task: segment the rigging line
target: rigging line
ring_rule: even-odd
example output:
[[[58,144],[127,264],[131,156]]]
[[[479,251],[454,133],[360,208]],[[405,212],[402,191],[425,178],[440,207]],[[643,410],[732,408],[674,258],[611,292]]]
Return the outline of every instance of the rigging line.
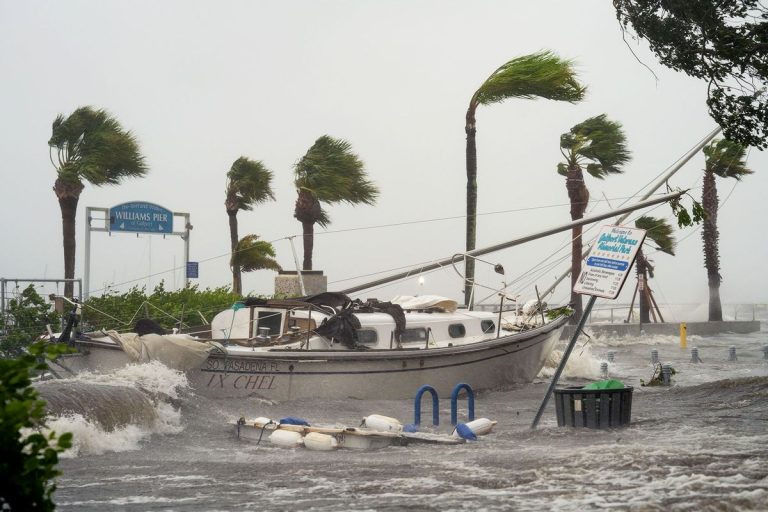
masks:
[[[396,280],[391,282],[385,283],[377,287],[369,288],[366,289],[366,293],[374,292],[398,283],[408,278],[413,276],[409,275]],[[441,267],[424,272],[421,272],[421,275],[428,275],[436,272],[440,270],[446,270],[446,267],[442,266]],[[356,296],[361,294],[362,290],[355,292],[349,295],[351,296]]]

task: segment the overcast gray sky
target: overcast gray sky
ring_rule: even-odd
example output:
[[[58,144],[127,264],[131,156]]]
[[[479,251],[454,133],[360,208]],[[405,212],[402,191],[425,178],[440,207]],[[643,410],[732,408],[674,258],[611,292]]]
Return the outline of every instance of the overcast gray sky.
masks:
[[[594,199],[608,198],[613,206],[632,196],[716,126],[705,110],[706,84],[660,66],[643,41],[629,45],[658,78],[638,62],[624,42],[610,1],[280,1],[0,1],[0,173],[2,177],[0,277],[63,277],[60,210],[52,188],[56,176],[46,148],[54,118],[85,104],[107,109],[138,137],[150,169],[148,177],[116,187],[86,187],[80,198],[77,221],[77,277],[83,275],[85,206],[108,207],[132,200],[149,201],[192,216],[191,260],[200,261],[200,286],[229,285],[227,217],[223,206],[226,171],[239,155],[263,161],[274,173],[276,201],[239,214],[240,235],[254,233],[274,244],[283,267],[294,268],[288,236],[301,234],[301,226],[292,216],[296,194],[292,184],[292,166],[321,134],[348,139],[382,192],[376,207],[328,207],[333,222],[327,233],[317,228],[314,268],[324,270],[334,290],[369,279],[346,279],[438,260],[464,249],[465,175],[464,115],[471,95],[492,71],[511,58],[547,48],[576,62],[581,81],[589,87],[587,99],[579,104],[514,100],[478,110],[479,210],[479,248],[570,221],[564,179],[557,174],[559,135],[588,117],[604,113],[623,124],[633,156],[625,174],[586,183]],[[768,156],[751,149],[748,164],[757,172],[733,188],[735,180],[719,181],[723,302],[767,302],[765,220],[768,216]],[[168,288],[181,285],[182,241],[174,237],[93,233],[91,290],[137,284],[152,287],[164,278]],[[706,303],[707,290],[699,230],[678,231],[678,257],[653,254],[658,273],[651,284],[660,302]],[[510,282],[568,243],[568,233],[484,258],[504,265]],[[416,278],[360,295],[387,298],[397,294],[438,293],[459,299],[462,285],[451,268],[427,275],[422,291]],[[671,182],[700,197],[703,156],[696,156]],[[274,274],[262,271],[244,276],[244,291],[271,294]],[[564,267],[560,265],[537,278],[539,289],[547,287]],[[481,264],[477,279],[493,287],[501,280]],[[569,291],[562,285],[551,301],[565,301]],[[630,279],[621,298],[627,303],[635,280]],[[666,205],[650,214],[672,218]],[[607,210],[605,200],[593,212]]]

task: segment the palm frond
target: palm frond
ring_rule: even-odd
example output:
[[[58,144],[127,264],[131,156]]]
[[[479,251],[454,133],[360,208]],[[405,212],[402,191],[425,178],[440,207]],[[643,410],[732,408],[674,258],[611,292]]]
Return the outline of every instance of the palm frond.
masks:
[[[48,143],[50,147],[55,147],[60,155],[57,171],[70,179],[73,174],[97,186],[118,184],[126,177],[143,177],[149,171],[140,152],[138,141],[132,133],[123,129],[117,120],[104,110],[87,106],[79,108],[67,117],[58,114],[52,125],[52,135]]]
[[[350,143],[341,139],[336,139],[325,135],[320,137],[294,167],[296,188],[309,190],[319,201],[329,203],[346,202],[352,204],[374,204],[379,194],[378,187],[367,177],[362,160],[352,151]]]
[[[673,235],[673,228],[665,219],[648,216],[642,216],[636,220],[635,225],[637,228],[646,230],[646,236],[652,240],[657,246],[659,250],[671,255],[675,254],[676,241]]]
[[[236,249],[232,256],[231,265],[234,267],[239,267],[242,272],[248,272],[265,269],[277,271],[282,270],[280,266],[275,259],[276,253],[273,246],[268,242],[260,240],[257,235],[252,234],[244,236],[238,243]]]
[[[479,104],[486,105],[503,101],[509,98],[531,99],[542,98],[573,103],[582,100],[587,89],[579,83],[571,61],[562,59],[550,51],[541,51],[536,53],[515,58],[507,62],[496,70],[481,86],[474,95],[473,100]]]
[[[630,160],[631,156],[626,144],[626,138],[620,123],[607,119],[606,115],[602,114],[588,119],[572,127],[569,132],[562,134],[560,140],[560,148],[567,157],[568,164],[576,163],[581,166],[582,162],[587,161],[586,171],[595,178],[602,179],[611,174],[618,174],[623,172],[622,166]]]
[[[743,176],[754,173],[754,171],[746,167],[746,148],[740,144],[726,139],[718,139],[702,149],[705,155],[705,163],[706,169],[723,178],[734,178],[739,181]]]
[[[254,205],[265,202],[270,199],[276,200],[271,185],[273,174],[261,161],[254,161],[242,156],[232,164],[227,174],[227,183],[226,192],[227,198],[233,198],[240,210],[251,211]]]

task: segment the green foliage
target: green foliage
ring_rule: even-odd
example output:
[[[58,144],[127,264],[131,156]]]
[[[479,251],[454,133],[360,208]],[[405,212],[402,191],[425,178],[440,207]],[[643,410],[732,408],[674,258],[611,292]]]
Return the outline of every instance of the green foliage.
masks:
[[[65,345],[54,345],[38,342],[29,346],[29,351],[17,359],[0,360],[0,453],[0,509],[5,510],[7,505],[11,510],[50,511],[56,509],[51,497],[56,488],[53,479],[62,473],[56,469],[58,454],[72,446],[72,433],[65,433],[58,436],[53,432],[45,436],[40,430],[44,426],[45,402],[39,399],[37,391],[31,386],[30,373],[35,370],[44,370],[46,366],[41,360],[44,356],[52,359],[68,350]],[[31,434],[22,431],[33,429]]]
[[[683,205],[680,196],[669,201],[670,206],[676,218],[680,228],[692,226],[696,224],[700,224],[706,217],[706,213],[700,202],[692,198],[691,212]]]
[[[648,216],[642,216],[636,220],[635,225],[637,228],[646,230],[646,235],[647,239],[651,239],[657,246],[658,250],[674,256],[676,242],[673,235],[673,228],[665,219]]]
[[[19,297],[9,300],[6,314],[0,317],[0,358],[13,358],[21,356],[29,344],[40,336],[46,333],[46,325],[50,325],[55,328],[59,325],[60,318],[37,292],[31,283],[27,288],[23,290]]]
[[[232,293],[228,286],[200,291],[196,284],[176,291],[166,291],[162,282],[154,288],[151,295],[146,295],[145,288],[134,287],[122,294],[108,292],[99,297],[90,297],[83,305],[83,322],[91,329],[99,329],[132,330],[137,318],[151,317],[167,330],[177,326],[181,322],[184,327],[203,324],[201,314],[209,323],[214,315],[227,308],[243,297]]]
[[[257,235],[252,234],[244,237],[240,240],[232,257],[232,266],[238,266],[244,272],[249,272],[264,269],[278,271],[282,270],[280,266],[275,259],[276,253],[273,246],[268,242],[259,240]]]
[[[49,147],[57,149],[57,162],[54,162],[60,179],[70,183],[80,183],[82,179],[98,186],[119,184],[124,177],[143,177],[147,170],[136,139],[129,131],[123,130],[118,121],[109,115],[106,111],[87,106],[79,108],[66,118],[60,113],[52,124],[52,135],[48,142]]]
[[[562,59],[548,51],[542,51],[535,53],[515,58],[500,66],[483,84],[476,92],[471,103],[486,105],[501,102],[509,98],[531,99],[542,98],[560,101],[575,102],[580,101],[584,97],[586,90],[578,81],[571,61]]]
[[[622,173],[621,167],[630,160],[630,153],[626,144],[626,139],[620,123],[610,120],[603,114],[588,119],[572,127],[570,131],[561,135],[560,144],[561,151],[566,159],[565,163],[559,163],[557,169],[559,174],[566,175],[569,165],[583,166],[586,162],[586,169],[589,174],[598,179],[604,179],[607,175]]]
[[[722,178],[734,178],[739,181],[743,176],[754,173],[746,165],[746,148],[740,144],[726,139],[718,139],[702,149],[705,155],[705,170],[714,174]]]
[[[745,146],[768,147],[768,60],[766,56],[766,35],[768,31],[768,7],[759,0],[679,0],[673,1],[651,0],[614,0],[618,20],[623,28],[632,27],[637,36],[648,41],[651,49],[663,65],[708,82],[708,106],[712,117],[723,129],[726,137]]]
[[[297,189],[306,189],[320,202],[331,203],[346,202],[350,204],[374,204],[379,194],[377,186],[367,178],[363,161],[352,150],[351,143],[325,135],[319,138],[295,166],[295,185]]]
[[[545,312],[546,316],[548,320],[553,320],[562,316],[571,316],[574,312],[574,310],[568,306],[562,306],[562,307],[550,309]]]
[[[227,209],[250,211],[254,205],[270,200],[276,199],[270,185],[274,174],[260,161],[254,161],[244,157],[239,157],[232,165],[227,174],[226,199]]]

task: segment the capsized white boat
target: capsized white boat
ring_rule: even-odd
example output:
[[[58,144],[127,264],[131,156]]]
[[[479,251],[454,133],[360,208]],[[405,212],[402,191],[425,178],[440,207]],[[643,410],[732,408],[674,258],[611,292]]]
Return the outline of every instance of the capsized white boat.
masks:
[[[492,389],[531,381],[540,370],[558,338],[568,317],[562,316],[534,324],[517,317],[488,312],[457,309],[455,300],[431,296],[427,302],[415,302],[413,298],[399,298],[394,302],[354,301],[340,293],[326,293],[300,300],[248,300],[217,315],[211,323],[210,340],[185,335],[121,334],[112,331],[76,337],[73,342],[79,353],[62,357],[52,366],[57,373],[77,373],[84,370],[106,372],[127,364],[158,360],[170,367],[185,371],[195,392],[214,397],[238,397],[253,396],[278,401],[308,398],[396,399],[412,397],[422,384],[432,385],[441,396],[448,396],[458,382],[468,383],[474,390]],[[408,309],[404,309],[397,301],[405,303]]]
[[[259,417],[251,419],[241,418],[230,423],[234,428],[236,437],[247,441],[266,442],[284,448],[297,448],[303,446],[308,449],[316,451],[329,451],[340,448],[351,449],[377,449],[389,446],[405,446],[413,444],[455,445],[465,443],[466,439],[456,435],[448,435],[426,432],[405,432],[401,429],[378,429],[362,427],[334,426],[318,426],[293,422],[275,421],[265,417]],[[377,424],[372,420],[370,424]],[[482,432],[487,433],[490,429]]]

